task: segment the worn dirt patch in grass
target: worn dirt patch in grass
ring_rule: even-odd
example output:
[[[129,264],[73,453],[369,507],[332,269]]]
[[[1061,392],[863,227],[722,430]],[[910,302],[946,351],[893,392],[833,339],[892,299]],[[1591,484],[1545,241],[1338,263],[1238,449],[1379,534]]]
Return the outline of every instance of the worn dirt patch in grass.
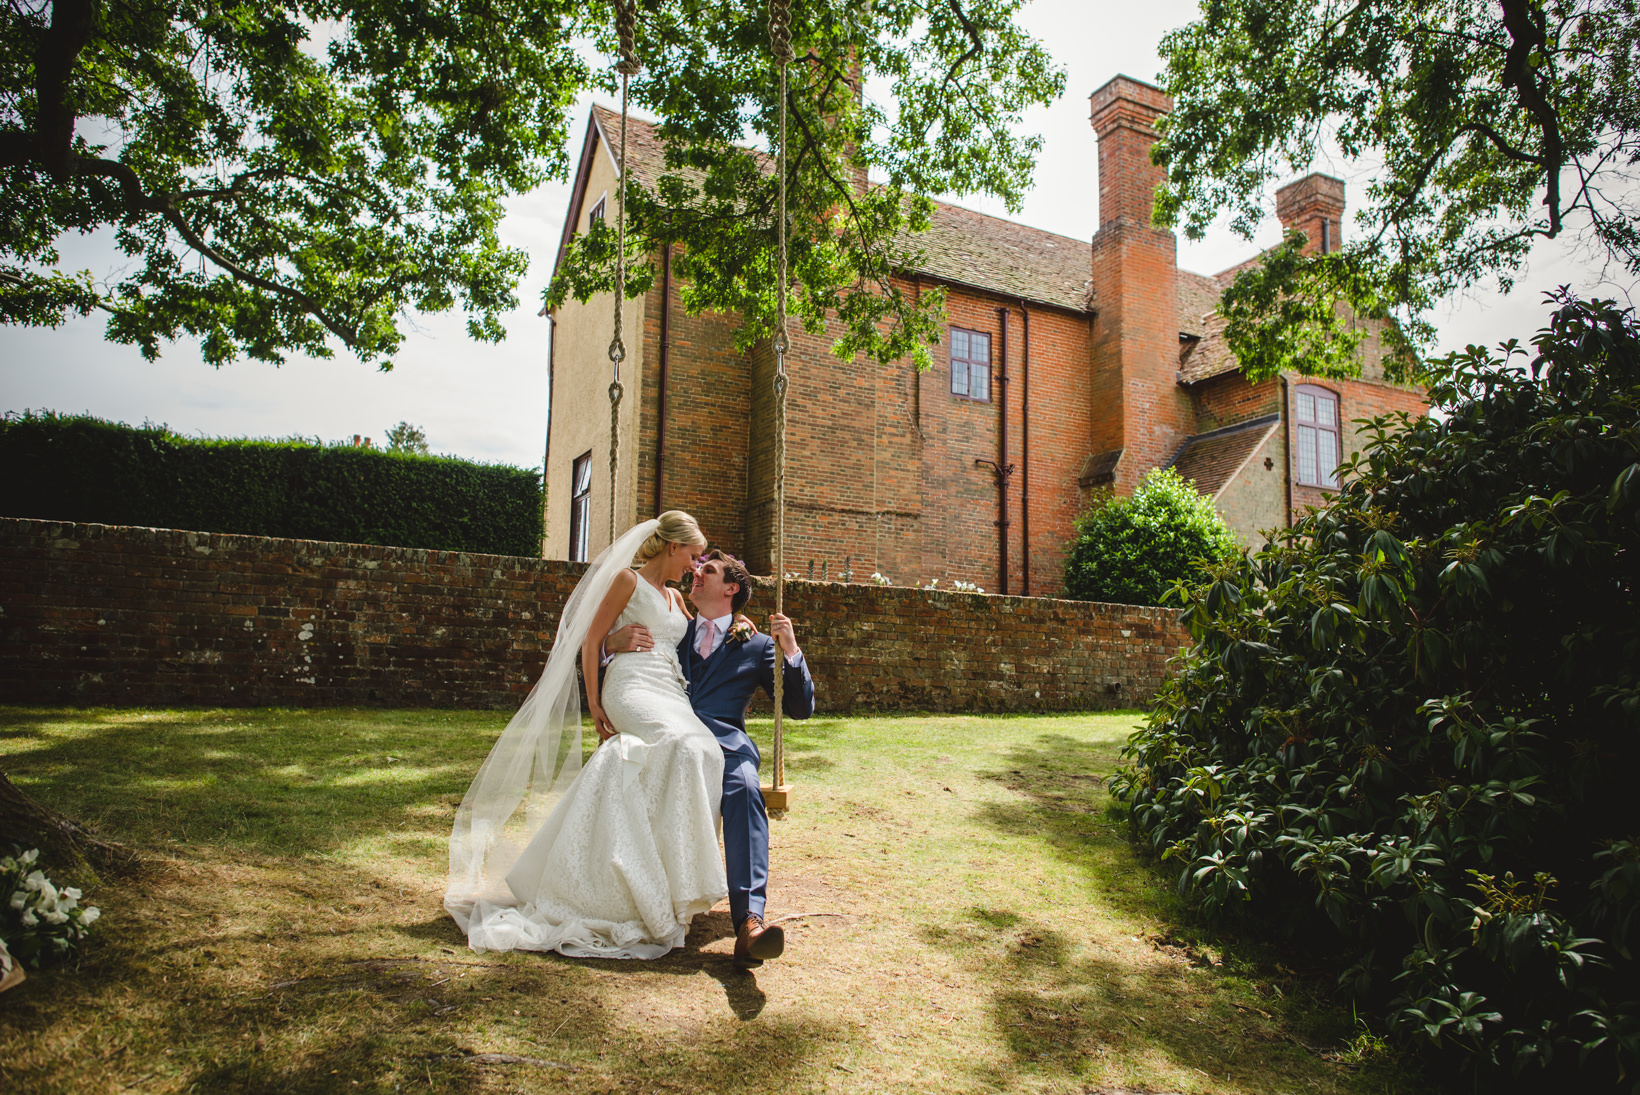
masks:
[[[0,763],[30,794],[140,847],[150,863],[143,875],[100,883],[89,896],[106,914],[80,967],[43,972],[0,999],[0,1088],[28,1092],[649,1091],[1248,1092],[1413,1092],[1417,1082],[1387,1062],[1354,1068],[1341,1058],[1352,1024],[1259,950],[1179,926],[1166,884],[1135,857],[1102,784],[1134,717],[820,719],[787,726],[795,807],[775,824],[769,915],[787,919],[788,955],[752,973],[735,970],[726,907],[698,918],[683,949],[655,963],[577,961],[547,954],[473,954],[440,907],[447,828],[461,792],[504,719],[488,712],[106,712],[0,709]]]

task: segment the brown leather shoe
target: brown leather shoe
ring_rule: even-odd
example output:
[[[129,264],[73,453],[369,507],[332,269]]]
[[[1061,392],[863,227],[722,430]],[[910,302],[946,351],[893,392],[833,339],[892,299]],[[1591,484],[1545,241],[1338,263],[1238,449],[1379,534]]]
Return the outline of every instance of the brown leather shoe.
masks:
[[[761,915],[751,914],[737,927],[734,961],[743,968],[754,968],[762,964],[764,960],[780,957],[784,949],[784,933],[782,927],[775,925],[766,927]]]

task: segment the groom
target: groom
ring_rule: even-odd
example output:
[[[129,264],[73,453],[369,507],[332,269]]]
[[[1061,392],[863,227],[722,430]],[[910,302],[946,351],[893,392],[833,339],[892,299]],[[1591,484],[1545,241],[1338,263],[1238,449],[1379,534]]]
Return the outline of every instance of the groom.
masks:
[[[734,626],[734,619],[750,598],[754,582],[742,562],[714,549],[705,555],[688,596],[697,611],[677,649],[688,682],[691,703],[699,719],[715,733],[726,756],[721,810],[731,917],[736,929],[735,962],[750,969],[783,954],[783,928],[764,924],[770,831],[758,775],[760,752],[745,730],[745,712],[759,687],[773,695],[777,643],[783,654],[784,714],[795,719],[807,719],[814,711],[813,683],[795,637],[791,620],[779,612],[770,616],[770,635],[752,634],[746,625]],[[652,635],[639,625],[630,625],[608,635],[605,647],[608,654],[652,648]]]

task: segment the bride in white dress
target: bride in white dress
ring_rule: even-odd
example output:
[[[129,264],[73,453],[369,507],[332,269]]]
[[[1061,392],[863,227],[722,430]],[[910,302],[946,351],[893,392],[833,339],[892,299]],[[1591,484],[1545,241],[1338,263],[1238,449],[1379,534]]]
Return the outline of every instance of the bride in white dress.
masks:
[[[544,675],[497,742],[461,804],[452,833],[445,907],[466,932],[473,950],[555,950],[571,956],[656,959],[683,943],[690,919],[727,895],[725,874],[717,837],[724,757],[714,734],[692,713],[676,651],[688,620],[681,596],[663,584],[681,578],[706,546],[695,520],[680,511],[669,511],[621,536],[592,566],[566,605]],[[611,628],[640,622],[655,636],[652,650],[615,655],[599,688],[598,649]],[[577,658],[583,663],[591,719],[603,742],[582,769],[579,693],[574,670]]]

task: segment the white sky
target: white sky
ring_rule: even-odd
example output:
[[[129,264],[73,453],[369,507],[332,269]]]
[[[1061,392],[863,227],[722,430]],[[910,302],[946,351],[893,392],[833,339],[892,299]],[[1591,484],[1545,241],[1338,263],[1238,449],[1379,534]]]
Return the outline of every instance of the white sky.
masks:
[[[168,344],[158,362],[145,362],[135,348],[103,342],[103,317],[75,318],[56,330],[0,327],[0,411],[43,410],[89,414],[133,424],[164,423],[184,434],[218,437],[318,437],[327,442],[362,434],[380,441],[388,428],[403,419],[424,428],[433,452],[533,468],[542,464],[547,406],[547,321],[537,316],[540,290],[550,275],[569,189],[556,182],[511,202],[500,232],[504,243],[529,250],[531,266],[519,290],[520,307],[505,318],[508,340],[496,345],[468,341],[461,312],[413,317],[392,371],[383,373],[340,352],[328,361],[292,357],[282,368],[244,360],[216,371],[203,363],[195,343]],[[1052,107],[1029,112],[1025,128],[1043,133],[1046,143],[1019,222],[1086,240],[1098,229],[1096,143],[1087,119],[1087,95],[1117,73],[1155,82],[1159,68],[1156,46],[1163,34],[1195,16],[1194,0],[1152,0],[1123,9],[1081,0],[1031,0],[1021,18],[1067,68],[1067,94]],[[1509,297],[1484,290],[1436,311],[1442,350],[1531,336],[1544,319],[1541,292],[1564,282],[1581,292],[1617,295],[1636,289],[1632,278],[1615,285],[1603,279],[1598,265],[1559,242],[1541,248]],[[1184,268],[1210,274],[1244,259],[1254,247],[1221,230],[1198,244],[1180,240],[1179,261]],[[63,241],[63,266],[107,276],[121,260],[107,234]],[[588,101],[580,102],[571,125],[572,164],[585,123]],[[1347,164],[1317,165],[1353,184],[1360,175]],[[959,204],[1005,216],[1000,204],[957,198]],[[1257,246],[1274,243],[1280,233],[1272,216]]]

